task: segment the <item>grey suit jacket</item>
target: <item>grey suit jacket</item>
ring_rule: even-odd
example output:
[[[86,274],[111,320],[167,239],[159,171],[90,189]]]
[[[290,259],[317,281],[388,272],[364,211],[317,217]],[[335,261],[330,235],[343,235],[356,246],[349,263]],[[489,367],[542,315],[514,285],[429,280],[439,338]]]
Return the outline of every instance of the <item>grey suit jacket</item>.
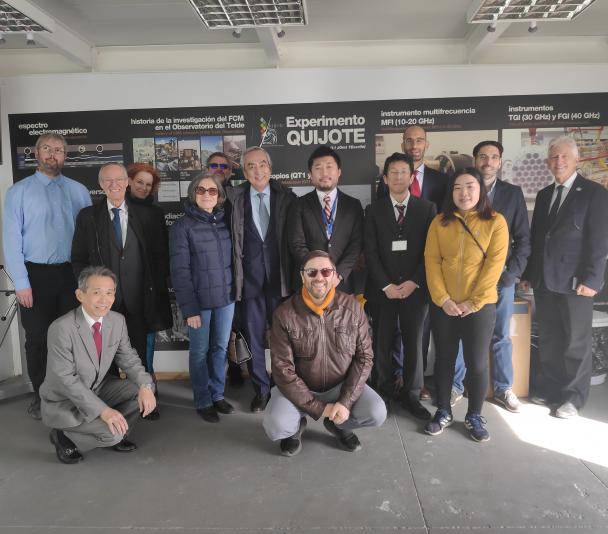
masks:
[[[139,386],[143,384],[152,384],[152,378],[145,370],[137,353],[130,343],[124,318],[121,314],[111,311],[104,318],[102,324],[102,354],[99,360],[91,329],[82,313],[82,308],[78,307],[59,318],[50,325],[47,338],[48,352],[46,378],[40,389],[42,418],[45,425],[54,428],[70,428],[96,419],[107,406],[98,396],[97,393],[113,361],[126,373],[128,379]]]

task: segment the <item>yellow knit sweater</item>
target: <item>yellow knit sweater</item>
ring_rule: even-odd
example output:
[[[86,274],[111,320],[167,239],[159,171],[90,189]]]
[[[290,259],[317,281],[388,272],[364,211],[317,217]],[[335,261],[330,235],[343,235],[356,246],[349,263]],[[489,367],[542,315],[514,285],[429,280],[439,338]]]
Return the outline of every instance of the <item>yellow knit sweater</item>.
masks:
[[[437,306],[442,306],[449,298],[458,303],[468,300],[473,304],[474,311],[478,311],[486,304],[497,302],[497,284],[504,267],[509,247],[509,235],[507,223],[503,216],[497,213],[491,220],[481,220],[476,212],[468,212],[464,218],[457,213],[457,217],[463,218],[488,256],[485,260],[482,252],[471,236],[458,220],[453,220],[446,226],[441,226],[442,214],[437,215],[430,226],[425,247],[425,263],[427,282],[432,300]]]

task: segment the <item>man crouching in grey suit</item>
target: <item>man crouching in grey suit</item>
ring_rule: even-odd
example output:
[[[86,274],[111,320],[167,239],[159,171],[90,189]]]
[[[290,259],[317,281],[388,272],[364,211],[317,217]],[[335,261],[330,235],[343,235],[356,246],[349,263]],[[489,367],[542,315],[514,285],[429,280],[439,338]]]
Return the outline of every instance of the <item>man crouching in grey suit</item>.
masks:
[[[79,275],[76,296],[81,305],[53,322],[48,331],[48,354],[46,378],[40,389],[42,421],[51,428],[50,439],[55,447],[58,459],[64,464],[72,464],[83,460],[82,452],[98,447],[110,447],[117,452],[132,452],[137,446],[125,438],[140,411],[144,417],[155,408],[156,402],[153,391],[153,380],[145,370],[137,353],[130,344],[124,316],[110,310],[115,298],[116,278],[113,272],[104,267],[92,266],[84,269]],[[127,374],[127,381],[107,373],[113,362]]]

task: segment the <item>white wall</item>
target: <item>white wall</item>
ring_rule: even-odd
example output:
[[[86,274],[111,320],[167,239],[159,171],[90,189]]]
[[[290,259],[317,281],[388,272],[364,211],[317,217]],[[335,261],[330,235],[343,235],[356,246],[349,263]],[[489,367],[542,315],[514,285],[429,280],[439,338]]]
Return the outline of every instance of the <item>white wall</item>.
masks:
[[[12,175],[7,114],[112,109],[274,104],[341,101],[533,94],[602,92],[608,87],[608,64],[552,65],[471,65],[419,67],[331,68],[149,73],[94,73],[51,75],[36,75],[0,78],[0,102],[3,163],[0,167],[0,199],[12,182]],[[160,353],[157,357],[157,370],[188,370],[185,354]],[[6,357],[3,350],[0,357]]]

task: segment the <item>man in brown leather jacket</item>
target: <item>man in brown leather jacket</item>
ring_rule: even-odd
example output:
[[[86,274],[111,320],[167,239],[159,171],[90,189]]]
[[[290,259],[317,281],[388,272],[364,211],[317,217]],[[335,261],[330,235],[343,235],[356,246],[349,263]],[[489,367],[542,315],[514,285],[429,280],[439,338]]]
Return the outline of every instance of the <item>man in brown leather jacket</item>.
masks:
[[[352,430],[360,427],[381,425],[386,417],[386,409],[381,397],[365,384],[373,364],[373,355],[367,320],[361,306],[354,297],[335,290],[336,267],[326,252],[317,250],[309,253],[304,259],[301,270],[303,289],[275,310],[270,337],[272,374],[275,384],[264,418],[264,429],[271,440],[280,442],[281,454],[291,457],[301,451],[301,435],[306,425],[306,415],[316,420],[323,416],[325,428],[336,437],[346,450],[355,451],[362,447]]]

